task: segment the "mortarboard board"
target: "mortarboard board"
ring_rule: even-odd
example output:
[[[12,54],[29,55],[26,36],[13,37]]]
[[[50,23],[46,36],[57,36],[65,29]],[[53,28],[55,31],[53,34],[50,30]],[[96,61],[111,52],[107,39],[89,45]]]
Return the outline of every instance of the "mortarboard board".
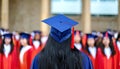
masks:
[[[81,36],[81,31],[77,30],[75,30],[74,33],[74,35],[78,35]]]
[[[33,31],[34,34],[41,34],[41,31],[37,30]]]
[[[91,38],[95,39],[97,36],[92,34],[87,34],[87,37],[88,39]]]
[[[30,34],[22,32],[21,34],[20,32],[20,38],[29,39],[30,38]]]
[[[71,28],[79,23],[77,23],[77,22],[61,14],[54,16],[44,20],[41,22],[44,22],[50,26],[51,26],[51,29],[50,34],[54,39],[55,40],[60,43],[61,42],[62,42],[67,39],[71,36]]]
[[[61,14],[54,16],[50,18],[44,20],[41,22],[44,22],[50,26],[55,28],[56,29],[60,32],[63,32],[69,29],[78,24],[77,22]]]
[[[110,39],[111,40],[113,36],[112,34],[111,36],[111,34],[107,32],[103,32],[103,38],[106,37]]]
[[[5,38],[12,38],[12,33],[7,33],[2,36]]]

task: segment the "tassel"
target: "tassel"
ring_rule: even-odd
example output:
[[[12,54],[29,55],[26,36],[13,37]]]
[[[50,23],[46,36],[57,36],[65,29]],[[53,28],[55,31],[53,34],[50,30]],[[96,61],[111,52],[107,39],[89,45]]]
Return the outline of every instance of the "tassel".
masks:
[[[74,26],[72,29],[72,33],[71,44],[71,49],[74,49]]]
[[[29,39],[29,43],[32,47],[33,45],[32,40],[32,36],[31,35]]]
[[[76,31],[76,35],[79,36],[80,36],[80,31]]]
[[[110,36],[108,36],[108,32],[107,32],[105,33],[105,37],[109,38],[108,37]]]

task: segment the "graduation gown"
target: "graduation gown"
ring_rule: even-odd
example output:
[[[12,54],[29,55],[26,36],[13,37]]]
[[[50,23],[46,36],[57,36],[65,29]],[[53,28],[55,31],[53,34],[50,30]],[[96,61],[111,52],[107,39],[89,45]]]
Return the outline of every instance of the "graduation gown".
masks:
[[[39,45],[36,49],[34,42],[33,44],[32,42],[33,50],[34,48],[33,53],[32,59],[33,58],[34,60],[34,58],[44,47],[44,45],[40,44]]]
[[[16,47],[16,49],[19,55],[20,45],[20,40],[16,39],[15,36],[11,39],[13,39],[13,42]]]
[[[116,69],[120,69],[120,51],[118,47],[118,45],[115,41],[113,44],[114,44],[115,52],[116,50],[116,55],[113,57],[117,60],[114,61],[116,66]]]
[[[20,69],[30,69],[30,68],[32,61],[33,53],[32,55],[33,50],[32,46],[26,46],[22,48],[20,52],[19,58],[20,62]]]
[[[18,58],[18,54],[15,48],[14,48],[12,52],[7,55],[9,56],[5,56],[5,54],[0,53],[0,69],[19,69],[19,63]],[[15,47],[15,46],[14,45],[14,47]]]
[[[114,61],[115,61],[115,58],[112,56],[109,57],[111,58],[108,58],[104,55],[103,54],[100,48],[98,48],[98,52],[97,61],[97,69],[116,69]]]
[[[97,48],[96,50],[96,54],[94,58],[91,53],[89,54],[88,52],[87,54],[89,57],[93,65],[93,68],[96,69],[97,69],[97,58],[96,60],[97,54]]]
[[[87,39],[87,35],[84,35],[82,38],[82,44],[84,48],[86,47]]]
[[[93,67],[91,61],[87,55],[82,52],[80,52],[80,54],[82,57],[82,63],[83,69],[93,69]],[[38,60],[40,59],[39,56],[41,55],[37,55],[34,59],[32,64],[31,69],[39,69],[38,66],[39,68]]]
[[[18,47],[16,48],[20,48],[20,44],[19,39],[16,39],[15,36],[12,37],[14,45]]]

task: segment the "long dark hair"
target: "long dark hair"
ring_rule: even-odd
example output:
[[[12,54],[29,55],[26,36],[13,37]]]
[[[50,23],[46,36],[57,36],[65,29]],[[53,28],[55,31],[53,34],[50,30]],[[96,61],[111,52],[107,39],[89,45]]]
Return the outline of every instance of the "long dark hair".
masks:
[[[120,33],[119,31],[116,41],[118,41],[120,38]]]
[[[0,53],[4,54],[4,50],[5,38],[4,38],[0,47]],[[10,53],[11,54],[14,49],[14,46],[12,38],[10,38],[11,40],[10,44],[11,48]]]
[[[82,41],[82,36],[79,37],[81,38],[80,43],[81,45],[83,50],[85,50],[85,49],[82,42],[83,40]]]
[[[111,56],[113,56],[117,53],[116,52],[114,48],[112,40],[111,39],[109,45],[111,52]],[[105,46],[102,42],[100,46],[100,47],[102,51],[103,54],[105,55],[104,51],[105,47]]]
[[[38,54],[41,54],[37,57],[39,57],[38,64],[39,69],[82,69],[82,59],[81,61],[82,56],[81,56],[79,51],[77,49],[73,50],[71,50],[70,45],[71,41],[71,37],[64,41],[65,42],[60,43],[56,42],[50,35],[48,39],[48,40],[44,49]]]

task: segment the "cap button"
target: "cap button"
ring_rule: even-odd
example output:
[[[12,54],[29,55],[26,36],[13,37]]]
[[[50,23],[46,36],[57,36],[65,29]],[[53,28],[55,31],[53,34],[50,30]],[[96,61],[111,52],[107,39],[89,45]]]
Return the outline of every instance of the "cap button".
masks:
[[[62,23],[62,21],[59,22]]]

